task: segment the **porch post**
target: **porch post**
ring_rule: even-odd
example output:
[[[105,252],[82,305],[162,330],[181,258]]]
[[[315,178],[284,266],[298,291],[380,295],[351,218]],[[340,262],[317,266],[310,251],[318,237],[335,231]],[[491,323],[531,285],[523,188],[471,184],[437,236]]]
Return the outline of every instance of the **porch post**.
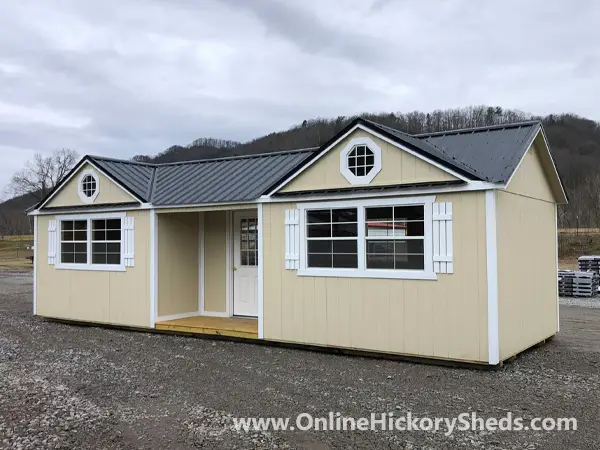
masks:
[[[263,285],[264,275],[263,264],[264,260],[263,245],[263,203],[258,203],[257,213],[258,219],[257,223],[258,227],[258,338],[263,340]]]
[[[149,276],[150,284],[150,327],[155,329],[155,323],[157,314],[158,282],[158,220],[155,208],[150,210],[150,272]]]

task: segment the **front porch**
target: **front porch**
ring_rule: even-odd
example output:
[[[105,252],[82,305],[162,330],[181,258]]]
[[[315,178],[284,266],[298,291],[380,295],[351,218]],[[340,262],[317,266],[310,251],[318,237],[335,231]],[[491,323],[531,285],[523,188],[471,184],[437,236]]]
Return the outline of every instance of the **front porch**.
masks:
[[[153,326],[158,330],[175,332],[225,336],[258,340],[258,243],[259,215],[257,205],[245,205],[234,208],[206,208],[187,210],[173,210],[157,211],[154,224],[157,237],[155,263],[155,288],[156,298],[153,308]]]
[[[249,339],[258,339],[258,323],[257,319],[251,318],[223,317],[196,316],[186,318],[156,322],[155,327],[158,330],[188,333],[234,337]]]

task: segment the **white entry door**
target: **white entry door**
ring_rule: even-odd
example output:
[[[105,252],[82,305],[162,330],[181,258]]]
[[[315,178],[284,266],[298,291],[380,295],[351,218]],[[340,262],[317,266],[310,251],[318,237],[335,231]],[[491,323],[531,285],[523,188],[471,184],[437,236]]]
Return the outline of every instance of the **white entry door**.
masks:
[[[233,314],[237,316],[258,316],[258,221],[256,212],[236,212],[234,215],[234,243],[233,247],[234,251],[234,257],[233,278],[234,276]]]

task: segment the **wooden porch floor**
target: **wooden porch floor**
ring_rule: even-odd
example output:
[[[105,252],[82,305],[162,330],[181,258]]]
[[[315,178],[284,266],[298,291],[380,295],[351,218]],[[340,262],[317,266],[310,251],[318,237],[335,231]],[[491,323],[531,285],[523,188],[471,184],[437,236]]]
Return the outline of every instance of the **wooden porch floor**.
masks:
[[[190,333],[214,335],[236,337],[250,339],[258,339],[258,323],[257,319],[249,318],[223,317],[196,316],[186,318],[157,322],[154,327],[159,330]]]

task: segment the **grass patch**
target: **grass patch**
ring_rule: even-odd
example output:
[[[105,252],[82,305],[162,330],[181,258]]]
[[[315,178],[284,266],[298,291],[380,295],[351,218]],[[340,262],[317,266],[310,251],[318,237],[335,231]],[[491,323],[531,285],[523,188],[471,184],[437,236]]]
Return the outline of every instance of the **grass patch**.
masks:
[[[581,256],[586,255],[600,255],[600,234],[595,233],[583,234],[578,234],[562,232],[558,236],[558,246],[559,268],[572,270],[578,267],[577,259]]]
[[[3,241],[29,241],[33,242],[35,236],[31,235],[15,235],[13,236],[4,236],[0,238],[0,242]]]
[[[33,255],[33,251],[26,247],[33,245],[33,235],[23,235],[21,236],[6,236],[2,239],[0,239],[0,270],[13,269],[32,269],[33,265],[27,257]]]

